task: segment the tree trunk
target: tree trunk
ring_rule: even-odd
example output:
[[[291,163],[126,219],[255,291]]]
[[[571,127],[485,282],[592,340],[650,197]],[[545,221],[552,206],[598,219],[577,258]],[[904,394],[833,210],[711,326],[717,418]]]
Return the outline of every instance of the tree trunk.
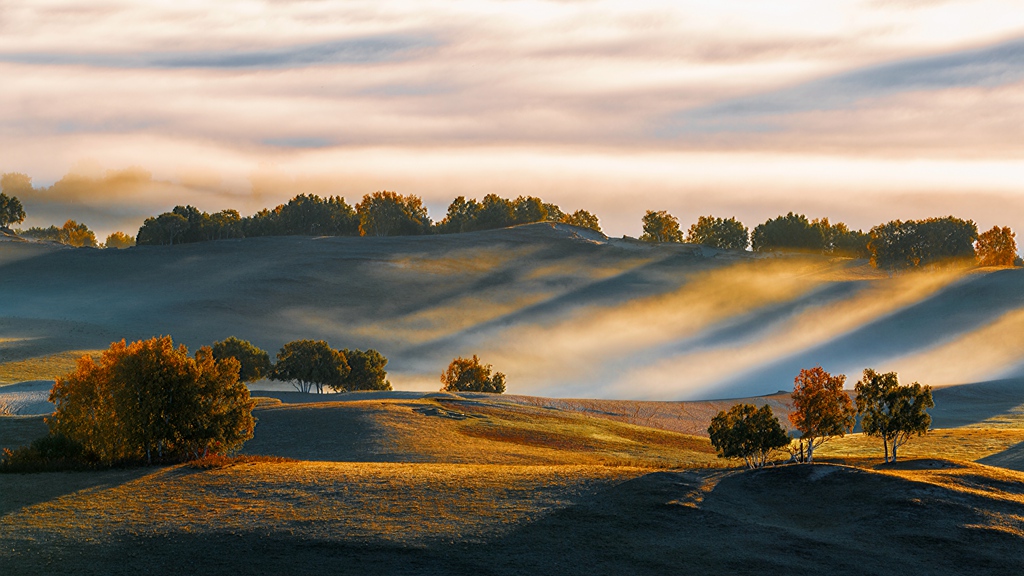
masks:
[[[815,446],[814,446],[813,438],[808,441],[807,446],[807,462],[812,464],[813,460],[813,451]]]
[[[897,445],[895,441],[893,442],[892,451],[892,458],[890,462],[895,463],[897,459]]]
[[[887,437],[883,436],[884,455],[884,459],[885,463],[889,463],[889,457],[890,455],[888,441]]]

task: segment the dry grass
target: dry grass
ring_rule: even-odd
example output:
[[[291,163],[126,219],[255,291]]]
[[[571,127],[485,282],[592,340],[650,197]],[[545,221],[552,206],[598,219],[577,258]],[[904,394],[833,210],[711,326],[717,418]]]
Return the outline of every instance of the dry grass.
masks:
[[[962,461],[975,461],[1006,450],[1024,441],[1024,429],[957,428],[933,430],[922,436],[913,438],[898,450],[898,459],[939,458]],[[815,456],[825,458],[862,458],[883,460],[882,442],[879,438],[858,434],[853,434],[831,440],[815,451]]]
[[[77,360],[84,355],[99,355],[101,350],[71,350],[62,352],[19,360],[0,363],[0,385],[36,380],[52,380],[58,376],[72,372],[75,368]]]

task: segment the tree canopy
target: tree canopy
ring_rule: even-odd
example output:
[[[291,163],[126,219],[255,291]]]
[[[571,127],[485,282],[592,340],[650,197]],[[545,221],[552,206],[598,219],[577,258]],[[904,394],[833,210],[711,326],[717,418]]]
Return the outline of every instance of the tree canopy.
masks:
[[[239,362],[239,379],[244,382],[254,382],[269,375],[272,367],[268,353],[247,341],[231,336],[222,341],[215,342],[212,347],[212,352],[215,359],[219,361],[228,358],[233,358]]]
[[[431,221],[420,198],[414,195],[405,196],[389,191],[380,191],[364,196],[361,202],[355,205],[359,220],[359,233],[363,236],[394,236],[426,234],[430,232]]]
[[[325,385],[337,391],[345,391],[344,382],[350,371],[349,363],[343,353],[330,347],[326,341],[299,340],[285,344],[277,355],[277,360],[269,376],[273,380],[293,382],[298,392],[309,393],[314,387],[321,395]]]
[[[1013,266],[1017,257],[1017,248],[1013,231],[1008,227],[1001,227],[995,226],[991,229],[979,235],[975,247],[978,263],[982,266]]]
[[[890,272],[908,268],[921,267],[951,261],[975,259],[974,243],[978,236],[976,224],[972,221],[949,216],[942,218],[932,218],[924,220],[894,221],[879,225],[871,229],[868,247],[871,253],[872,265]]]
[[[720,411],[712,420],[708,431],[712,445],[718,452],[719,457],[743,457],[749,468],[759,468],[766,465],[772,452],[789,444],[790,440],[779,420],[767,404],[758,409],[751,404],[736,404],[728,411]]]
[[[453,360],[445,371],[441,375],[442,391],[467,391],[497,393],[505,393],[505,375],[500,372],[492,372],[491,364],[483,365],[477,356],[473,355],[470,359],[459,357]]]
[[[689,243],[699,244],[726,250],[745,250],[749,244],[749,236],[747,228],[733,218],[726,219],[709,216],[699,216],[696,223],[690,226],[685,241]]]
[[[833,437],[841,437],[853,428],[855,421],[855,412],[850,399],[843,389],[845,375],[832,375],[819,366],[811,369],[802,369],[794,381],[794,390],[792,394],[795,409],[789,416],[791,422],[802,434],[801,440],[807,444],[807,461],[813,461],[813,450]]]
[[[49,396],[56,409],[48,421],[51,433],[64,436],[80,444],[89,457],[106,464],[128,461],[176,460],[198,458],[209,452],[223,454],[237,449],[253,435],[254,422],[248,389],[237,380],[238,366],[234,359],[216,361],[209,347],[200,348],[192,359],[184,346],[175,347],[169,336],[126,344],[124,340],[113,343],[102,355],[98,363],[88,356],[80,358],[75,372],[57,378]]]
[[[110,249],[123,249],[128,248],[136,244],[135,238],[125,233],[117,231],[108,235],[103,244],[104,247]]]
[[[341,351],[349,365],[350,371],[344,380],[344,387],[349,391],[372,390],[392,390],[391,384],[387,379],[385,367],[389,360],[376,350],[370,349],[365,351],[345,349]]]
[[[811,222],[803,215],[790,212],[787,215],[768,220],[754,229],[751,235],[752,250],[760,252],[782,250],[811,251],[816,252],[822,251],[825,245],[824,233],[822,227]]]
[[[0,227],[7,227],[13,224],[18,224],[24,221],[26,214],[20,201],[16,196],[9,196],[4,193],[0,193]]]
[[[883,441],[883,446],[885,462],[895,462],[897,458],[897,449],[909,441],[912,435],[922,435],[926,433],[931,423],[931,418],[925,410],[935,406],[930,386],[923,386],[916,382],[910,385],[900,386],[896,372],[879,373],[871,369],[864,369],[863,377],[855,386],[857,411],[861,418],[861,426],[864,434],[880,437]]]
[[[683,238],[677,219],[666,211],[654,211],[648,210],[642,218],[643,226],[643,233],[640,237],[640,240],[648,242],[682,242]]]

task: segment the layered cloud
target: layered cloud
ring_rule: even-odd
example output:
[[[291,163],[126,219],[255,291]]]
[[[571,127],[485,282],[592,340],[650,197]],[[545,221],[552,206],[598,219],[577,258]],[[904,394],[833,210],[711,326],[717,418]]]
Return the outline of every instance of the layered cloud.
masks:
[[[39,184],[53,184],[84,158],[114,169],[143,165],[158,181],[179,182],[184,173],[213,173],[220,191],[203,209],[220,209],[223,198],[252,197],[251,206],[275,204],[304,189],[256,190],[252,175],[277,171],[312,188],[353,196],[383,188],[418,194],[439,209],[456,194],[533,193],[563,204],[606,210],[611,232],[637,234],[642,207],[699,213],[727,210],[758,221],[781,211],[818,209],[861,225],[911,214],[871,214],[848,197],[823,202],[822,189],[872,198],[916,198],[942,212],[965,196],[1008,197],[1009,210],[984,205],[978,211],[1022,219],[1019,182],[1024,181],[1024,19],[1014,1],[928,2],[786,0],[782,2],[481,1],[456,3],[227,1],[216,4],[185,2],[80,2],[10,0],[0,7],[0,171],[29,172]],[[127,200],[143,196],[142,204],[174,204],[173,187],[141,186]]]

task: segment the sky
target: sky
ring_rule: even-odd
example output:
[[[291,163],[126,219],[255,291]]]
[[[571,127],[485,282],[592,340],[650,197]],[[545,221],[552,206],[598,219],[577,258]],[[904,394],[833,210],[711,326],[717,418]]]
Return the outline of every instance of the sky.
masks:
[[[982,230],[998,224],[1024,230],[1024,15],[1019,0],[778,0],[774,2],[601,0],[396,2],[383,0],[108,1],[0,0],[0,172],[25,172],[43,192],[34,194],[25,226],[43,226],[75,218],[102,234],[121,228],[133,234],[144,218],[187,202],[210,212],[232,207],[247,215],[301,193],[339,194],[354,204],[364,194],[383,189],[421,196],[437,221],[453,197],[536,195],[569,211],[584,207],[598,215],[606,234],[638,236],[645,210],[669,210],[685,228],[700,215],[735,216],[750,227],[790,210],[866,229],[882,221],[950,215],[974,219]]]

